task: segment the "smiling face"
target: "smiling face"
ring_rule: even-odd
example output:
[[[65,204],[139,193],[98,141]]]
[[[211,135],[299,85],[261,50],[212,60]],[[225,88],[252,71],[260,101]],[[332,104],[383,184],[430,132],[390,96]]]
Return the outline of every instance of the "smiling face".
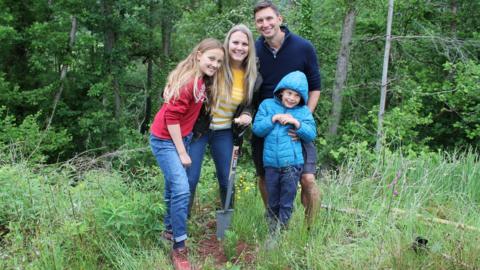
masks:
[[[230,38],[228,44],[228,52],[230,59],[231,63],[236,66],[240,66],[243,62],[248,56],[249,50],[249,45],[248,36],[244,33],[240,31],[236,31],[230,35]]]
[[[217,71],[219,69],[223,62],[224,54],[223,50],[218,48],[213,49],[207,50],[202,53],[203,52],[197,52],[197,56],[198,66],[202,74],[208,76],[213,76]]]
[[[266,39],[272,39],[281,32],[280,27],[282,23],[283,19],[281,15],[277,14],[272,8],[268,7],[260,10],[255,13],[255,25],[258,32]]]
[[[301,97],[298,92],[288,89],[283,89],[281,93],[281,97],[282,105],[288,108],[292,108],[296,106],[300,103],[301,99]]]

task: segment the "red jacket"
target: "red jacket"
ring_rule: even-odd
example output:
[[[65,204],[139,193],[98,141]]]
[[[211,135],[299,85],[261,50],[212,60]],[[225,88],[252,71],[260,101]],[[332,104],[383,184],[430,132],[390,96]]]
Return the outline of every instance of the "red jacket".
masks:
[[[196,96],[201,98],[196,101],[193,91],[194,80],[193,79],[181,88],[179,98],[174,100],[173,97],[169,103],[164,103],[156,115],[151,128],[151,132],[153,135],[162,139],[172,139],[167,129],[167,125],[179,124],[180,126],[182,138],[191,132],[200,112],[204,100],[206,96],[204,82],[200,77],[197,82],[198,93]]]

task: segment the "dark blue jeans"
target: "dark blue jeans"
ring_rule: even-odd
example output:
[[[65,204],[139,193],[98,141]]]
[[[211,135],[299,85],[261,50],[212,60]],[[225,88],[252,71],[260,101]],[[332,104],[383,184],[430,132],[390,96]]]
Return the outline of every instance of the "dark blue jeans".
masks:
[[[233,138],[232,129],[226,129],[222,130],[210,130],[200,138],[193,140],[190,146],[189,154],[193,164],[187,169],[187,173],[190,187],[191,198],[191,202],[195,194],[196,187],[200,178],[202,164],[207,145],[208,143],[210,150],[210,152],[215,164],[216,172],[221,198],[223,209],[226,192],[228,185],[229,171],[233,147]]]
[[[274,229],[279,225],[286,227],[293,211],[293,206],[298,184],[302,171],[303,165],[296,165],[294,166],[290,166],[279,168],[269,167],[265,167],[265,179],[268,196],[268,219],[270,230]]]

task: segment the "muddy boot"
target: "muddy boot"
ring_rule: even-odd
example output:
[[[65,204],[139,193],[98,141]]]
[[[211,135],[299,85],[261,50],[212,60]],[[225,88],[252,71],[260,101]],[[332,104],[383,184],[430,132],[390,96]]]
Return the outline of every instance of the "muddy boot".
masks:
[[[183,248],[177,248],[172,250],[171,255],[172,263],[173,265],[175,270],[190,270],[192,269],[190,263],[188,259],[188,251],[186,247],[181,247]]]

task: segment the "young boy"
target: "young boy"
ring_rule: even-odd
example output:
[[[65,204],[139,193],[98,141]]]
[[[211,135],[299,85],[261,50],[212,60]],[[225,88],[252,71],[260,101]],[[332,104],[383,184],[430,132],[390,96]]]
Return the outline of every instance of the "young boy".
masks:
[[[265,178],[268,196],[268,221],[270,233],[274,233],[278,227],[285,228],[291,216],[298,183],[301,175],[304,162],[302,153],[301,140],[305,142],[312,142],[316,135],[316,126],[312,114],[306,105],[308,100],[308,83],[305,74],[299,71],[294,71],[284,76],[274,90],[274,97],[263,101],[260,105],[256,115],[252,130],[254,134],[260,137],[265,137],[263,160],[265,171]],[[288,130],[294,130],[300,140],[295,140],[288,134]]]

